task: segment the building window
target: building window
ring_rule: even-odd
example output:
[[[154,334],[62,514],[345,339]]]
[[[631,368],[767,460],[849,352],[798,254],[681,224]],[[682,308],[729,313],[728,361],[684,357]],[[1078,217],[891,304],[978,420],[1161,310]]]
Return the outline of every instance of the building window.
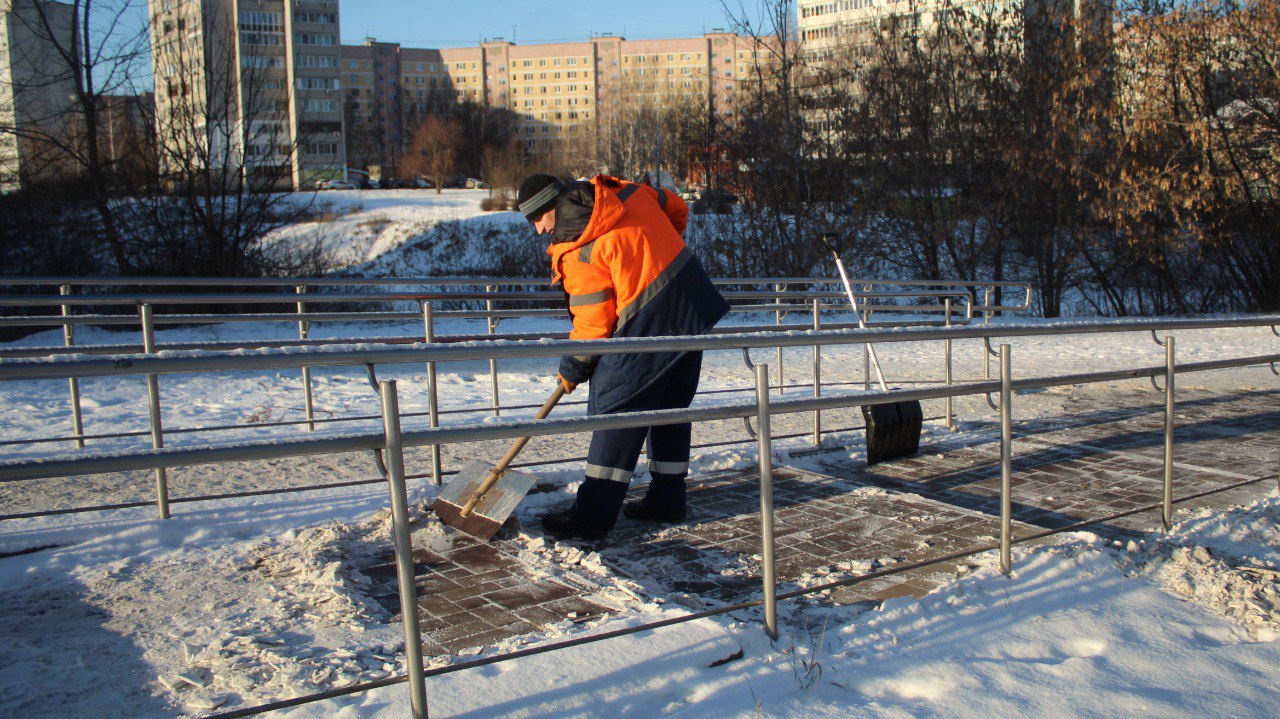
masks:
[[[338,64],[338,58],[333,56],[300,55],[298,58],[298,66],[302,68],[337,68]]]
[[[335,156],[338,152],[338,147],[336,143],[328,142],[322,142],[320,143],[309,143],[307,146],[307,154],[311,155],[330,156]]]
[[[297,85],[298,89],[309,90],[340,90],[338,78],[306,77],[301,77],[297,79]]]
[[[304,103],[304,111],[308,113],[330,113],[336,111],[336,101],[331,99],[307,99]]]
[[[298,33],[297,37],[299,44],[306,45],[333,46],[337,44],[337,36],[333,34],[319,33]]]
[[[299,11],[294,13],[295,22],[318,24],[336,24],[337,18],[336,13],[305,12]]]
[[[264,32],[241,32],[241,44],[247,46],[281,46],[283,39],[282,34],[278,33]]]
[[[283,67],[283,57],[277,56],[266,56],[247,54],[241,55],[241,67],[244,69],[277,69]]]
[[[282,32],[281,14],[276,12],[248,11],[242,10],[239,14],[240,29],[244,30],[264,32]]]

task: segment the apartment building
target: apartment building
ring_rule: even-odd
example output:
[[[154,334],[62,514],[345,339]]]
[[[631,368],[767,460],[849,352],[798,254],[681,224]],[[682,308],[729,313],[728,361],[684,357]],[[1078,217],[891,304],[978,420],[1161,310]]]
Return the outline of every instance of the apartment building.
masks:
[[[340,67],[339,13],[337,0],[149,0],[158,143],[161,170],[176,173],[194,160],[209,167],[240,173],[246,181],[304,188],[319,180],[345,177],[346,158]]]
[[[487,95],[483,86],[483,52],[481,48],[435,49],[402,48],[397,44],[368,39],[363,45],[341,47],[341,62],[344,90],[347,154],[353,167],[375,167],[375,175],[384,171],[391,175],[395,163],[412,138],[414,130],[427,115],[443,112],[456,105],[466,102],[486,104]]]
[[[820,61],[836,53],[870,43],[878,36],[894,27],[908,27],[925,31],[945,23],[953,13],[965,11],[1003,13],[1008,22],[1020,18],[1031,24],[1039,24],[1041,30],[1056,27],[1063,18],[1071,18],[1087,30],[1089,37],[1110,42],[1114,0],[798,0],[798,31],[805,57],[812,61]],[[1029,50],[1035,50],[1038,33],[1028,32],[1026,38]]]
[[[715,31],[698,38],[629,41],[606,33],[581,42],[520,45],[498,38],[468,48],[442,49],[407,48],[370,39],[362,45],[341,47],[349,155],[351,165],[391,168],[411,139],[414,128],[428,115],[465,102],[508,109],[514,113],[516,138],[529,151],[537,155],[576,140],[587,142],[609,111],[625,112],[628,103],[640,101],[680,101],[708,105],[721,116],[732,116],[744,82],[756,77],[758,66],[771,64],[774,55],[753,38]]]
[[[1022,0],[800,0],[798,7],[798,31],[805,58],[811,61],[821,61],[835,53],[871,43],[881,34],[896,26],[927,30],[944,22],[951,13],[981,6],[993,7],[1001,4],[1011,7],[1021,4]]]
[[[81,115],[72,112],[75,90],[74,80],[65,64],[58,59],[57,47],[71,48],[76,34],[75,8],[67,3],[44,0],[0,0],[0,192],[16,191],[35,182],[64,178],[77,172],[77,165],[66,153],[56,148],[49,140],[71,143],[82,130]]]

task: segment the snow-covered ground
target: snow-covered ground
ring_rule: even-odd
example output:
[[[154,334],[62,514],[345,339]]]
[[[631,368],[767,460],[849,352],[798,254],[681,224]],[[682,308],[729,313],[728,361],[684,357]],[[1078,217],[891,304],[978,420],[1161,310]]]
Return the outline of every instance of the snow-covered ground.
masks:
[[[771,645],[749,611],[433,678],[428,684],[432,716],[943,717],[1126,715],[1272,717],[1280,673],[1280,595],[1280,496],[1274,495],[1231,512],[1191,516],[1166,537],[1117,546],[1085,533],[1016,551],[1013,576],[999,574],[992,556],[975,557],[967,571],[921,600],[895,599],[874,610],[783,604],[782,638]],[[0,554],[52,547],[0,558],[0,717],[157,717],[205,714],[403,673],[403,636],[367,594],[351,560],[386,551],[390,534],[385,486],[376,485],[176,504],[172,520],[158,521],[151,507],[0,522]],[[248,428],[246,423],[302,419],[300,377],[291,371],[166,376],[160,380],[167,428],[232,425],[233,431],[168,435],[168,447],[269,436],[305,436],[304,428]],[[475,210],[483,191],[405,191],[321,194],[361,207],[335,220],[335,249],[348,249],[351,266],[410,267],[393,248],[412,235],[359,230],[375,213],[420,223],[520,221]],[[367,454],[171,470],[174,496],[252,491],[373,477]],[[1143,333],[1012,339],[1015,377],[1163,364],[1163,352]],[[152,488],[149,472],[0,485],[3,513],[147,500]],[[70,426],[66,381],[0,384],[0,442],[64,435]],[[594,574],[621,609],[613,618],[584,624],[567,617],[544,633],[485,647],[484,654],[683,614],[677,598],[647,595],[603,569]],[[145,386],[139,379],[82,381],[88,433],[141,432],[146,428]],[[1179,362],[1276,352],[1277,339],[1263,327],[1178,333]],[[319,417],[377,415],[377,401],[360,367],[314,371]],[[440,365],[441,399],[447,423],[478,421],[488,403],[487,362]],[[408,691],[400,685],[281,712],[288,717],[407,717]],[[521,360],[499,364],[504,404],[539,405],[552,388],[553,360]],[[938,380],[942,372],[941,344],[886,344],[879,353],[892,382]],[[1023,394],[1014,399],[1015,420],[1058,416],[1073,395],[1146,391],[1143,381]],[[522,558],[536,574],[591,570],[592,556],[543,540],[536,528],[525,531]],[[738,352],[708,353],[702,390],[744,389],[740,394],[707,394],[703,403],[744,397],[752,379]],[[1276,378],[1264,367],[1181,376],[1179,389],[1274,390]],[[241,325],[160,331],[159,341],[290,338],[289,325]],[[573,463],[533,470],[561,489],[529,497],[518,512],[527,527],[545,507],[564,501],[582,469]],[[402,412],[424,412],[422,366],[378,367],[380,377],[400,379]],[[693,466],[702,472],[754,463],[751,443],[700,451]],[[315,325],[311,336],[372,338],[418,331],[413,325]],[[584,437],[535,439],[521,458],[544,461],[584,453]],[[823,353],[824,377],[861,380],[861,350],[834,348]],[[957,382],[982,376],[981,342],[956,343]],[[0,445],[5,459],[76,453],[65,443]],[[746,439],[739,421],[697,427],[695,442]],[[982,397],[959,401],[960,433],[977,431],[970,420],[992,416]],[[787,382],[808,382],[809,349],[786,352]],[[446,461],[501,454],[502,442],[447,449]],[[146,446],[148,436],[92,440],[91,452]],[[501,330],[542,332],[567,328],[552,320],[511,320]],[[82,343],[134,341],[131,335],[84,329],[76,337]],[[836,435],[837,452],[856,459],[862,446],[855,435]],[[423,521],[418,543],[449,541],[439,525]],[[808,417],[779,417],[774,432],[804,431]],[[381,426],[371,419],[323,426],[320,433]],[[436,494],[425,479],[411,485],[415,507]],[[953,436],[934,421],[926,425],[926,444]],[[445,322],[440,332],[479,331],[479,323]],[[51,331],[14,344],[58,345]],[[849,426],[855,413],[832,413],[827,426]],[[412,452],[409,471],[425,472],[425,453]],[[754,359],[774,363],[775,352],[763,350]],[[425,417],[408,417],[406,427],[424,426]]]
[[[443,190],[400,189],[396,190],[337,190],[318,193],[311,207],[315,220],[279,230],[269,238],[269,242],[321,242],[332,266],[343,268],[368,262],[380,257],[394,257],[405,243],[424,237],[438,226],[460,223],[484,225],[516,226],[524,220],[517,212],[480,212],[479,203],[490,194],[485,190],[447,189]]]

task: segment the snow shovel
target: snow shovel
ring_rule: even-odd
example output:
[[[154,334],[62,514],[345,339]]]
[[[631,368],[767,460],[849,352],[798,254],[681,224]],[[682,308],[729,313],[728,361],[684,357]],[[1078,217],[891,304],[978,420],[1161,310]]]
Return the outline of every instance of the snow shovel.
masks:
[[[433,509],[442,522],[482,540],[488,540],[496,533],[537,480],[533,475],[508,470],[509,465],[528,442],[531,437],[521,437],[516,440],[508,451],[495,466],[476,459],[464,466],[436,500]],[[536,415],[536,419],[544,419],[565,393],[564,385],[558,382],[556,389]]]
[[[884,461],[917,453],[923,420],[923,412],[920,402],[912,400],[885,404],[865,405],[861,407],[866,426],[868,466]],[[835,245],[836,236],[832,234],[822,234],[822,241],[834,258],[848,298],[851,304],[860,328],[867,329],[862,316],[840,255]],[[869,342],[866,346],[879,383],[883,391],[889,391],[874,349]]]

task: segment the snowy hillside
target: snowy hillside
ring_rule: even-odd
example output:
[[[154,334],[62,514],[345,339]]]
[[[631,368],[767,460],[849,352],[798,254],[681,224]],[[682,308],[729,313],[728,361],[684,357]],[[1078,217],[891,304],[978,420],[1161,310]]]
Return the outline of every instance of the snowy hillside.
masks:
[[[485,190],[446,189],[438,194],[435,190],[401,189],[397,190],[337,190],[318,193],[311,208],[314,220],[279,230],[267,239],[267,243],[321,244],[333,269],[345,274],[370,274],[367,264],[382,258],[381,274],[438,275],[457,273],[481,275],[491,264],[490,248],[479,244],[439,246],[460,235],[501,235],[506,242],[519,231],[526,240],[533,234],[518,212],[482,212],[480,202],[491,194]],[[407,253],[412,259],[396,261],[400,253]]]

